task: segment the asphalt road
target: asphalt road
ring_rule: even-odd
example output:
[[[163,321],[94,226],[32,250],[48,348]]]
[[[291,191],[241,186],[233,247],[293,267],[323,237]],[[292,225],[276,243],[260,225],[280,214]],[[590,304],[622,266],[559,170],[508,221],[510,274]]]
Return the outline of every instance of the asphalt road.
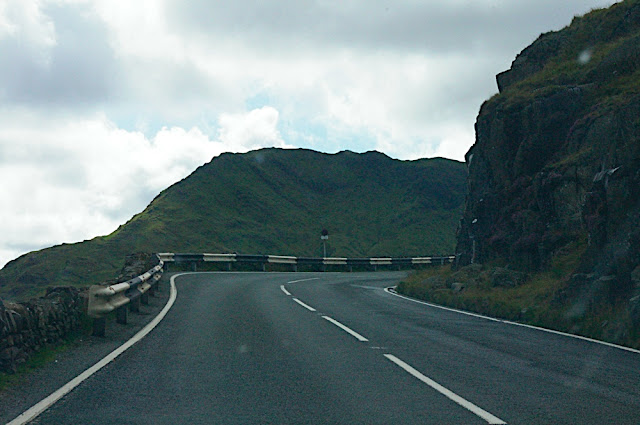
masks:
[[[200,273],[177,276],[178,297],[173,307],[154,331],[50,408],[33,422],[43,424],[251,424],[329,424],[476,424],[497,423],[520,424],[640,424],[640,354],[572,338],[447,311],[402,299],[384,291],[403,275],[396,273],[313,274],[307,273]]]

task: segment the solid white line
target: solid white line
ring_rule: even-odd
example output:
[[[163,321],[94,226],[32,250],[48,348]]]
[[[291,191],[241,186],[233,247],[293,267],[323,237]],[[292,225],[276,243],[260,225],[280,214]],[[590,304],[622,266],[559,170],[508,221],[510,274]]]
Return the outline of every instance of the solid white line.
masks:
[[[308,305],[296,298],[293,298],[294,301],[305,308],[312,312],[314,312],[317,310],[312,307]]]
[[[491,321],[499,322],[503,322],[503,320],[490,317],[479,314],[466,311],[443,306],[419,300],[409,297],[405,296],[393,291],[391,291],[391,287],[385,289],[386,292],[401,298],[417,303],[440,309],[448,311],[466,315]]]
[[[403,361],[390,354],[384,354],[385,357],[415,377],[451,400],[475,414],[490,424],[507,424],[505,422],[461,397],[434,381],[421,373]]]
[[[357,339],[362,342],[366,342],[369,340],[368,339],[339,322],[327,316],[322,316],[323,318],[337,326]]]
[[[475,317],[483,319],[531,329],[581,340],[602,345],[609,347],[640,354],[640,350],[603,341],[598,340],[583,336],[568,333],[551,329],[500,319],[490,317],[479,314],[447,307],[415,299],[399,294],[395,291],[391,291],[392,287],[385,288],[386,292],[409,301],[448,311]]]
[[[319,278],[315,277],[317,278],[309,278],[298,280],[290,281],[286,283],[292,284],[290,283],[296,283],[308,281],[315,280],[319,280]]]
[[[113,351],[101,360],[56,391],[11,421],[6,425],[20,425],[28,423],[46,410],[85,380],[108,364],[129,348],[139,341],[155,328],[160,321],[164,318],[176,300],[177,294],[177,290],[173,279],[186,273],[182,273],[172,276],[170,281],[171,287],[169,300],[161,312],[149,323],[124,344]]]
[[[286,289],[284,285],[281,285],[280,287],[283,292],[288,296],[291,296],[291,292],[290,294]]]

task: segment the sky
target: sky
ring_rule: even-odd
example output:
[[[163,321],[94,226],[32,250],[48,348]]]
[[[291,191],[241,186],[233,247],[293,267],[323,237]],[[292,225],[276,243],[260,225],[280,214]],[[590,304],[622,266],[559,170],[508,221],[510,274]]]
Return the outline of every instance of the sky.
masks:
[[[262,147],[307,148],[327,153],[377,150],[397,159],[406,160],[438,156],[461,160],[474,142],[474,123],[481,103],[497,92],[494,75],[509,68],[516,55],[542,33],[567,26],[574,16],[615,3],[610,0],[235,0],[231,1],[201,0],[0,0],[0,266],[24,253],[65,242],[70,243],[108,234],[143,209],[158,193],[222,152],[245,152]]]

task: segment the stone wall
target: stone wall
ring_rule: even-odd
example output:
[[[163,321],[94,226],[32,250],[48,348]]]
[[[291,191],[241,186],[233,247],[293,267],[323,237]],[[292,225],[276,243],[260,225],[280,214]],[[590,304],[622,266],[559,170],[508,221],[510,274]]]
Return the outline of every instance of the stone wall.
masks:
[[[59,344],[66,335],[73,330],[78,328],[84,307],[84,300],[79,289],[71,287],[48,288],[45,296],[22,303],[2,302],[0,299],[0,372],[9,373],[15,373],[18,367],[26,362],[29,357],[47,345]]]
[[[57,345],[72,331],[79,327],[82,316],[86,311],[86,302],[85,291],[74,287],[49,287],[45,296],[22,303],[9,302],[0,300],[0,373],[15,373],[18,367],[23,364],[34,354],[47,345]],[[157,256],[147,253],[135,253],[126,256],[124,265],[118,277],[104,284],[111,284],[128,280],[140,275],[157,265]]]

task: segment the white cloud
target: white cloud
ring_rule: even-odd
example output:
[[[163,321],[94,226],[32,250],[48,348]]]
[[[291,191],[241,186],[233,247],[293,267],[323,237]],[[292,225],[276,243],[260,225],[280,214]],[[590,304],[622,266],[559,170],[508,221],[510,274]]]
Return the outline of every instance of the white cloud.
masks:
[[[244,114],[224,115],[219,118],[219,138],[212,140],[198,128],[185,129],[177,127],[163,128],[150,139],[139,132],[122,130],[104,116],[93,116],[80,119],[73,117],[48,117],[26,112],[4,112],[0,117],[0,181],[5,182],[0,188],[0,196],[7,207],[0,210],[0,232],[3,236],[0,261],[1,265],[23,252],[62,242],[71,242],[109,233],[144,207],[160,191],[191,173],[196,167],[224,152],[244,152],[263,146],[286,147],[278,132],[278,111],[267,106]]]
[[[277,128],[279,113],[274,107],[264,107],[262,108],[253,110],[246,114],[223,114],[219,120],[221,128],[219,135],[219,139],[229,150],[237,152],[244,151],[247,147],[251,150],[265,146],[292,147],[285,144]]]
[[[391,156],[403,159],[438,156],[461,159],[474,140],[473,125],[481,102],[496,91],[494,75],[506,69],[517,53],[541,33],[568,24],[574,14],[587,12],[591,7],[611,5],[612,0],[580,0],[559,3],[555,0],[397,1],[386,4],[361,0],[337,2],[303,0],[292,2],[244,0],[229,2],[159,0],[121,1],[105,0],[0,0],[0,172],[3,207],[0,213],[0,265],[25,251],[65,241],[71,242],[110,232],[138,211],[160,191],[222,151],[243,152],[264,146],[307,147],[323,151],[378,149]]]
[[[54,24],[49,17],[42,13],[41,5],[43,1],[33,0],[4,0],[0,5],[0,38],[9,37],[20,37],[28,41],[32,44],[48,47],[55,45],[55,29]]]
[[[0,5],[0,40],[9,38],[21,40],[21,46],[32,53],[39,64],[43,66],[49,65],[50,57],[50,49],[56,45],[56,38],[54,22],[42,12],[41,6],[42,2],[37,0],[4,0]]]

